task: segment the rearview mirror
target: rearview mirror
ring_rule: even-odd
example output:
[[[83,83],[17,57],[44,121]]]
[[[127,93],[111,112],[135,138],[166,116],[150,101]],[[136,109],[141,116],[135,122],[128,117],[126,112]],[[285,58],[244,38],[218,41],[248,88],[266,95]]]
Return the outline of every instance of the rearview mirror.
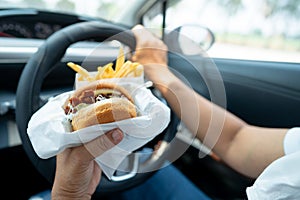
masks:
[[[170,51],[173,51],[187,55],[192,55],[201,54],[212,46],[215,41],[215,37],[211,30],[206,27],[205,27],[198,25],[184,25],[178,27],[167,34],[165,36],[164,41],[167,45],[168,46]]]

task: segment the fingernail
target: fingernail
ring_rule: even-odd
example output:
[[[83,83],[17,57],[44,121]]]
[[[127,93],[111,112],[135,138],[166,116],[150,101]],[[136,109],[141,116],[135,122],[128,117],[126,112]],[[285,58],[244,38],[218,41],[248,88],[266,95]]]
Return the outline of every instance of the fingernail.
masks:
[[[117,129],[113,131],[112,134],[113,142],[114,144],[118,144],[122,139],[123,137],[123,133],[119,130]]]

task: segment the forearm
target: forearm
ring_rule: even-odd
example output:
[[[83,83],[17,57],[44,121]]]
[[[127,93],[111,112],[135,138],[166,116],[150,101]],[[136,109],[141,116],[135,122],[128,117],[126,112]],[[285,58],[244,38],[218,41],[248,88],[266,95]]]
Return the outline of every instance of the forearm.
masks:
[[[229,165],[241,173],[254,178],[258,177],[265,168],[271,163],[275,160],[283,156],[284,156],[284,152],[283,143],[284,138],[288,129],[270,128],[266,128],[254,126],[246,126],[240,130],[232,142],[232,143],[223,158]]]
[[[283,138],[287,129],[271,129],[251,126],[246,123],[234,115],[222,108],[212,103],[203,97],[197,94],[174,75],[167,69],[163,69],[158,74],[156,69],[152,73],[148,73],[155,84],[174,111],[181,119],[190,131],[196,135],[203,143],[209,147],[226,163],[238,171],[250,177],[256,177],[273,161],[283,155]]]
[[[223,156],[238,130],[246,124],[243,121],[233,115],[222,108],[212,103],[203,97],[199,95],[192,89],[186,85],[167,69],[153,70],[148,74],[150,78],[155,84],[156,88],[158,88],[173,110],[180,118],[191,132],[195,134],[203,143],[214,150],[219,156]]]

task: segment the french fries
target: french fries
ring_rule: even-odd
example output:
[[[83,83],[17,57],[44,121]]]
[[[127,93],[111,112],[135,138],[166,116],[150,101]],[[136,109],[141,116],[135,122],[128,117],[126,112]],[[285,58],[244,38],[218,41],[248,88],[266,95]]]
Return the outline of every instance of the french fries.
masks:
[[[124,48],[120,47],[118,58],[117,57],[115,68],[113,68],[113,63],[109,63],[103,66],[99,66],[95,75],[91,75],[88,71],[81,66],[77,64],[70,62],[67,63],[67,65],[79,74],[78,81],[93,81],[102,79],[113,78],[132,77],[136,77],[141,76],[143,72],[143,68],[139,63],[135,62],[127,61],[125,63],[125,58],[123,49]]]
[[[79,80],[80,79],[85,79],[89,81],[92,81],[92,77],[90,77],[90,76],[87,70],[86,70],[79,65],[78,65],[74,63],[70,62],[66,64],[75,71],[80,74]]]

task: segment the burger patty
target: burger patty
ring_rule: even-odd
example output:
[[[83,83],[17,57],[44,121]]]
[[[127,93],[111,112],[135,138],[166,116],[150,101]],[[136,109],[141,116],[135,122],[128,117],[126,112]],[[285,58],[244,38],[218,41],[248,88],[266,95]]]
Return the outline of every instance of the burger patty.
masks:
[[[93,103],[114,97],[122,98],[126,98],[122,93],[116,90],[103,88],[105,89],[99,89],[94,91],[92,90],[87,90],[82,93],[79,97],[73,97],[69,99],[69,103],[68,106],[65,107],[65,114],[70,114],[70,113],[74,114],[81,108]]]

